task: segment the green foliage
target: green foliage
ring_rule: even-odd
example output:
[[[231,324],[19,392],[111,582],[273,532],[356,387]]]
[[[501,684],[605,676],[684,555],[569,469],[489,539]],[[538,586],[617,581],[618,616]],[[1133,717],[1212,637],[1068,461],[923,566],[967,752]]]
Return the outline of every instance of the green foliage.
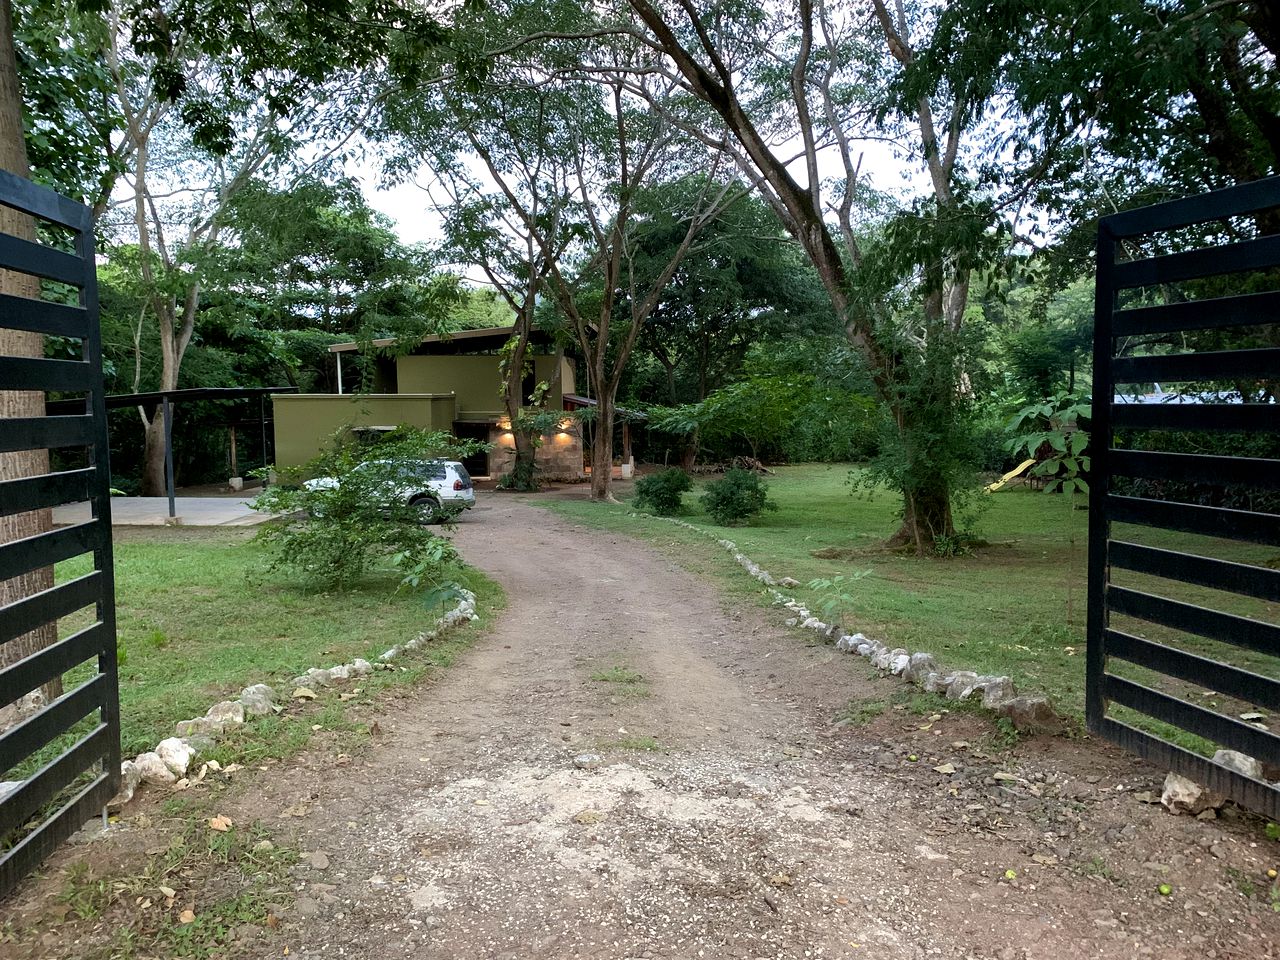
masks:
[[[651,509],[654,513],[664,516],[674,516],[680,513],[682,508],[682,495],[692,489],[692,481],[684,471],[678,468],[669,468],[659,472],[641,477],[636,481],[634,502],[637,506]]]
[[[843,460],[867,451],[874,417],[874,403],[867,397],[836,386],[824,386],[812,373],[793,373],[789,375],[757,374],[719,388],[700,402],[673,407],[661,407],[650,410],[648,427],[662,432],[697,437],[699,443],[716,454],[731,456],[745,449],[756,459],[784,457],[807,460]]]
[[[872,571],[868,569],[852,574],[839,574],[831,577],[815,578],[808,581],[807,588],[815,592],[819,598],[816,605],[829,618],[843,609],[851,607],[855,602],[855,598],[848,590],[855,583],[871,575]]]
[[[458,459],[482,448],[480,444],[459,441],[449,435],[401,427],[374,443],[361,442],[348,435],[338,437],[327,451],[286,478],[297,482],[303,477],[321,478],[318,483],[270,487],[253,501],[253,508],[277,516],[264,525],[256,538],[271,551],[270,569],[284,568],[321,587],[351,589],[374,565],[387,560],[404,570],[404,586],[420,590],[435,589],[457,557],[451,542],[430,532],[429,522],[450,519],[441,513],[439,504],[427,499],[407,499],[408,492],[421,484],[422,469],[429,460]]]
[[[1009,448],[1015,456],[1033,458],[1037,460],[1029,475],[1046,480],[1044,490],[1049,493],[1089,492],[1086,476],[1090,470],[1091,458],[1087,453],[1090,437],[1087,426],[1091,405],[1088,397],[1064,392],[1024,408],[1014,416],[1009,428],[1014,437],[1009,442]]]
[[[756,472],[734,468],[727,471],[724,476],[707,484],[701,499],[702,504],[713,521],[722,526],[739,525],[750,521],[766,510],[777,510],[779,506],[767,496],[768,487]]]

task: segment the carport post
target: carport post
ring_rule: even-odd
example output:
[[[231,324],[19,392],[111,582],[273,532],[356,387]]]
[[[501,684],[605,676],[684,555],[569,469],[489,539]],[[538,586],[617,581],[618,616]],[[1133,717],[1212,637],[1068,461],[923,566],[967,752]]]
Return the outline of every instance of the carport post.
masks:
[[[162,397],[162,409],[163,413],[166,486],[168,501],[169,517],[174,518],[176,514],[173,459],[172,454],[172,419],[171,404],[167,394]]]

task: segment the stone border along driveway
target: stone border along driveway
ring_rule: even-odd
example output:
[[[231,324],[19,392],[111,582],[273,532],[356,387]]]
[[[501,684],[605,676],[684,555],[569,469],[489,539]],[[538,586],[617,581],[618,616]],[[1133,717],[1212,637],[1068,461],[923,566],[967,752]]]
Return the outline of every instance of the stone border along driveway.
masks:
[[[140,784],[163,786],[183,785],[192,761],[202,750],[207,751],[225,730],[244,723],[246,716],[261,716],[280,711],[273,688],[264,682],[245,687],[238,699],[220,702],[210,707],[204,716],[178,722],[175,726],[175,736],[164,739],[153,749],[121,763],[121,791],[108,803],[109,809],[118,809],[131,800]],[[376,669],[391,669],[390,662],[405,653],[415,650],[455,625],[476,619],[474,592],[461,589],[458,603],[434,622],[433,626],[406,643],[392,647],[380,655],[376,664],[359,658],[331,668],[312,668],[294,679],[294,697],[314,699],[314,687],[369,674]],[[213,762],[200,770],[199,779],[210,769],[216,772],[221,768]],[[7,793],[6,784],[0,784],[0,799]]]
[[[931,693],[941,693],[951,700],[964,700],[981,690],[983,708],[1008,718],[1020,732],[1059,733],[1066,727],[1046,696],[1018,695],[1010,677],[983,675],[970,671],[941,672],[931,654],[924,652],[909,653],[905,648],[890,648],[859,633],[843,634],[839,626],[824,623],[792,597],[785,596],[777,587],[797,587],[799,582],[789,577],[778,579],[738,549],[735,543],[688,522],[674,518],[631,512],[631,516],[663,520],[717,541],[749,574],[767,588],[777,606],[782,606],[796,614],[785,621],[787,626],[813,630],[828,639],[834,637],[837,651],[858,654],[870,660],[877,669],[899,676]],[[1197,815],[1224,806],[1227,799],[1174,772],[1167,774],[1160,802],[1173,813]],[[1238,751],[1219,749],[1212,761],[1249,777],[1266,782],[1262,762]]]
[[[838,625],[828,624],[816,617],[797,600],[782,593],[777,587],[798,587],[799,582],[789,577],[778,579],[742,552],[734,542],[682,520],[633,512],[631,516],[643,516],[672,523],[712,539],[733,556],[734,560],[769,591],[775,606],[782,606],[796,614],[785,621],[787,626],[815,631],[828,639],[835,638],[835,648],[841,652],[858,654],[870,660],[877,669],[899,676],[931,693],[941,693],[951,700],[966,700],[977,691],[981,693],[983,707],[1009,719],[1018,730],[1026,732],[1060,732],[1065,725],[1045,696],[1018,695],[1010,676],[981,675],[972,671],[941,671],[930,653],[924,652],[909,653],[905,648],[891,648],[860,633],[844,634]]]

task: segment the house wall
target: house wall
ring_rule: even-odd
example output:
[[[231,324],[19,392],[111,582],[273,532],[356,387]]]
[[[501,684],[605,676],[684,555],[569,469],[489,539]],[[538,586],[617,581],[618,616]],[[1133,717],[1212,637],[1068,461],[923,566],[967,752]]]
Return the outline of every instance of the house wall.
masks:
[[[410,355],[397,358],[397,382],[399,391],[440,394],[454,393],[457,398],[457,420],[480,420],[495,419],[503,414],[499,365],[500,358],[496,355]],[[572,366],[567,360],[553,356],[534,356],[534,374],[537,380],[551,382],[560,362],[561,380],[553,384],[548,397],[548,407],[560,409],[564,392],[574,393],[574,379]]]
[[[325,394],[291,394],[273,395],[275,450],[275,465],[283,468],[300,466],[319,454],[336,432],[344,428],[356,426],[393,426],[406,425],[432,430],[451,432],[455,415],[455,397],[451,394],[402,394],[335,395]]]

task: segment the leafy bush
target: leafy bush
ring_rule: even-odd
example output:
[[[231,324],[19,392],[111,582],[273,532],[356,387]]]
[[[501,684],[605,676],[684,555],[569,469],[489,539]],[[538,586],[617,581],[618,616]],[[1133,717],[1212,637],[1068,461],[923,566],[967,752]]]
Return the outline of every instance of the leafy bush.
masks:
[[[1007,446],[1015,456],[1032,458],[1038,461],[1029,474],[1045,481],[1045,492],[1089,492],[1088,477],[1091,465],[1088,449],[1090,438],[1088,426],[1091,408],[1088,396],[1063,392],[1024,408],[1015,415],[1009,429],[1014,435]]]
[[[323,588],[348,588],[381,562],[407,570],[402,585],[430,592],[439,586],[446,570],[456,562],[458,556],[451,542],[433,533],[426,524],[434,519],[449,520],[421,502],[406,502],[398,491],[431,460],[446,459],[457,460],[482,447],[478,443],[460,441],[447,434],[402,427],[373,442],[360,442],[348,432],[339,436],[325,453],[298,469],[281,472],[284,483],[270,487],[252,502],[253,509],[277,515],[261,527],[256,539],[270,550],[269,568],[285,568]],[[303,478],[324,478],[308,485]]]
[[[634,503],[641,508],[645,507],[662,516],[673,516],[680,512],[682,505],[682,494],[692,489],[692,481],[682,469],[672,467],[660,472],[642,477],[636,481]]]
[[[757,516],[764,510],[776,510],[778,505],[767,497],[767,486],[756,473],[742,469],[735,468],[727,471],[723,477],[708,484],[701,501],[711,518],[718,524],[727,526],[745,523]]]

